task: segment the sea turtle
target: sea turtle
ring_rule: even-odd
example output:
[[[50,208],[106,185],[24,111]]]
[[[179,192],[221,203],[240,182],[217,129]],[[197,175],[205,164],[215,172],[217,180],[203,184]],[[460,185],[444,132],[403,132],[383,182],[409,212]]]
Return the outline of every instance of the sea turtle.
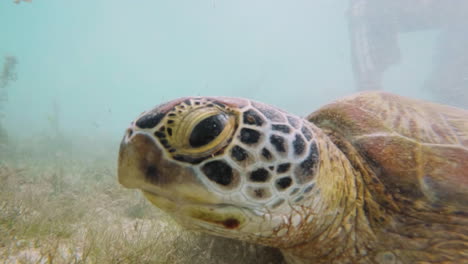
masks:
[[[186,97],[163,104],[140,115],[127,130],[120,147],[118,174],[119,181],[124,187],[141,189],[148,200],[180,221],[183,225],[216,235],[244,240],[279,248],[288,263],[468,263],[468,111],[382,92],[365,92],[338,100],[321,108],[304,119],[266,104],[245,99],[222,97]]]

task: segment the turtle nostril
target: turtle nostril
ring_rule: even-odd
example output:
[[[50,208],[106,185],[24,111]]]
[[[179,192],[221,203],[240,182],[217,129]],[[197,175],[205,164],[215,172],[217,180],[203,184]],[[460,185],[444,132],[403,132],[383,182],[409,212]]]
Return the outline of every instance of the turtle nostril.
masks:
[[[127,136],[127,140],[128,139],[133,135],[133,130],[130,128],[128,128],[126,132]]]
[[[147,180],[153,183],[160,183],[160,177],[159,172],[156,166],[152,165],[148,165],[146,168],[145,175]]]

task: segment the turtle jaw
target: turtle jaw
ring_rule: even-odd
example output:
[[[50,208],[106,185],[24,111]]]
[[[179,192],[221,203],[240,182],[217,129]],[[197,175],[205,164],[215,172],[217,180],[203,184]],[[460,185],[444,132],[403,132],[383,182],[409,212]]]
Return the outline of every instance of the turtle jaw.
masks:
[[[266,211],[262,208],[250,207],[242,207],[234,204],[222,203],[209,203],[193,201],[143,190],[144,197],[154,205],[170,215],[177,222],[186,228],[196,231],[207,233],[212,235],[238,239],[250,242],[276,247],[284,247],[291,246],[293,242],[289,239],[284,237],[286,233],[280,234],[278,228],[289,228],[289,224],[286,216],[282,215],[276,215]],[[291,230],[295,229],[291,226]]]
[[[246,222],[247,216],[245,210],[229,204],[216,204],[198,203],[193,201],[181,200],[175,200],[168,197],[146,191],[143,191],[144,197],[152,203],[152,204],[170,214],[178,216],[174,218],[181,220],[181,223],[189,227],[197,226],[206,230],[208,226],[214,226],[229,229],[236,229],[241,228]]]
[[[238,239],[270,246],[278,246],[282,242],[283,238],[276,235],[274,231],[277,224],[273,221],[264,222],[265,218],[272,218],[261,210],[247,207],[240,207],[234,204],[218,203],[198,203],[193,201],[174,199],[172,197],[164,196],[143,190],[144,197],[154,205],[169,214],[177,222],[186,228],[195,231],[207,233],[212,235]],[[285,243],[290,245],[290,242]]]

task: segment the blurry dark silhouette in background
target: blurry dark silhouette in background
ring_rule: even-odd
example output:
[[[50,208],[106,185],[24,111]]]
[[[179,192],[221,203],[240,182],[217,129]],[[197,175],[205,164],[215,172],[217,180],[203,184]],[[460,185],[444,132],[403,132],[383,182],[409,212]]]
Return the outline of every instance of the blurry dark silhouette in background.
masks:
[[[17,63],[17,58],[13,56],[5,56],[3,65],[2,70],[0,76],[0,100],[5,99],[7,99],[2,96],[6,96],[5,88],[7,87],[10,82],[15,81],[16,81],[17,77],[16,71],[15,70]]]
[[[7,88],[10,83],[16,81],[17,77],[16,70],[17,58],[13,56],[5,56],[2,69],[0,75],[0,150],[5,143],[7,138],[6,130],[2,127],[2,120],[4,117],[4,105],[7,100]]]
[[[399,63],[401,59],[397,34],[425,30],[437,30],[439,35],[434,53],[432,72],[425,82],[423,89],[428,89],[435,95],[440,102],[457,106],[468,108],[468,0],[350,0],[348,14],[351,43],[352,64],[358,90],[369,90],[382,89],[382,76],[390,66]]]

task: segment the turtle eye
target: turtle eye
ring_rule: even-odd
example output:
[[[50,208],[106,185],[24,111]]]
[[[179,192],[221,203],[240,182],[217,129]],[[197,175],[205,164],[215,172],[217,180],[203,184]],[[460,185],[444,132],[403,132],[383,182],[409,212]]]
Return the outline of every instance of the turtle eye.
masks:
[[[185,104],[184,108],[179,107],[171,112],[167,113],[163,128],[164,132],[157,131],[158,135],[162,133],[164,138],[160,139],[160,143],[167,149],[175,159],[184,161],[193,160],[193,162],[198,161],[203,157],[211,156],[219,152],[229,144],[237,128],[237,113],[228,109],[219,107],[217,104],[211,103],[204,105],[197,104],[198,100],[195,103]]]
[[[228,117],[223,114],[218,114],[206,118],[201,121],[197,124],[196,124],[191,132],[190,136],[189,141],[190,146],[196,148],[204,146],[208,144],[218,137],[221,133],[225,127],[228,121]]]

